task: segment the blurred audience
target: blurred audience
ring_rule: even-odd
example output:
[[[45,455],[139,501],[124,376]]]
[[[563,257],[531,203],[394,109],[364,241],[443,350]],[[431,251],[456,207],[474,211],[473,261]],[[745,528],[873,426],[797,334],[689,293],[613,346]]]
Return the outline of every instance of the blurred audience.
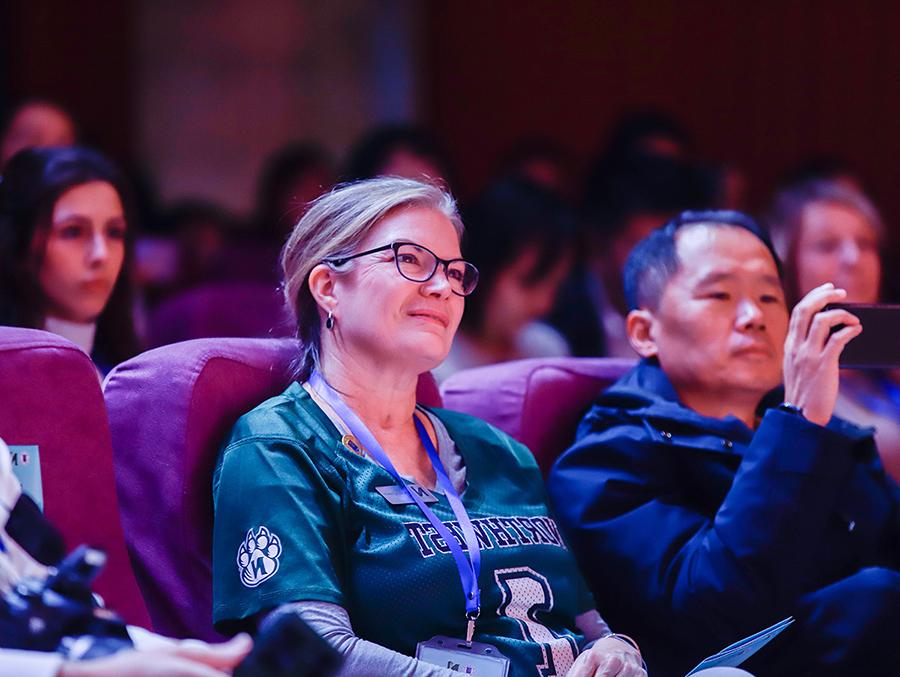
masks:
[[[570,270],[574,254],[575,218],[559,197],[544,187],[517,177],[509,177],[495,182],[464,214],[467,229],[463,244],[466,256],[480,271],[478,292],[468,298],[461,325],[448,356],[433,372],[439,381],[462,369],[522,358],[568,355],[570,351],[564,338],[550,326],[539,321],[549,312],[555,302],[560,285]]]
[[[565,285],[549,320],[566,338],[574,354],[580,356],[634,357],[634,353],[627,340],[625,328],[626,307],[621,279],[625,260],[634,245],[651,231],[680,210],[708,206],[715,201],[715,180],[707,172],[690,163],[672,157],[639,153],[625,157],[608,166],[602,175],[603,181],[589,186],[584,209],[584,240],[581,259]]]
[[[732,164],[715,164],[699,156],[694,139],[684,124],[673,115],[661,110],[648,109],[626,113],[614,124],[603,152],[597,156],[588,170],[585,185],[585,195],[590,206],[591,195],[601,195],[621,166],[635,156],[647,156],[672,159],[691,165],[704,174],[709,194],[704,206],[731,209],[746,207],[748,187],[748,178],[739,166]]]
[[[574,157],[548,137],[523,138],[504,158],[501,175],[465,211],[464,261],[458,258],[461,227],[452,197],[450,162],[437,138],[418,124],[388,124],[371,129],[350,149],[340,180],[394,178],[334,189],[339,173],[329,153],[315,141],[288,144],[268,158],[258,180],[254,210],[245,225],[217,204],[194,199],[159,209],[149,176],[141,175],[138,224],[132,182],[100,152],[77,146],[78,126],[63,107],[34,98],[11,109],[0,134],[0,324],[42,329],[62,335],[90,354],[101,376],[140,349],[135,316],[155,345],[198,336],[284,335],[281,301],[273,298],[282,247],[288,297],[303,344],[299,384],[240,420],[216,472],[216,562],[216,622],[227,630],[296,612],[343,646],[351,665],[439,673],[407,656],[424,617],[435,632],[444,627],[434,614],[457,606],[451,584],[415,618],[394,613],[395,623],[382,624],[383,609],[398,599],[390,575],[377,598],[359,599],[340,577],[330,538],[355,562],[354,577],[371,565],[338,530],[323,537],[321,516],[337,514],[331,476],[260,464],[258,454],[271,455],[271,424],[287,410],[290,425],[275,446],[293,443],[298,422],[329,454],[300,448],[303,468],[332,463],[332,427],[347,428],[327,402],[325,377],[353,393],[361,416],[386,409],[372,383],[413,384],[416,364],[442,381],[457,371],[514,359],[571,355],[641,358],[635,368],[599,398],[550,476],[550,492],[591,586],[613,623],[635,629],[658,674],[682,674],[698,657],[791,613],[799,623],[753,660],[763,672],[837,674],[863,663],[893,667],[900,656],[885,633],[898,623],[900,493],[878,466],[900,483],[900,370],[837,370],[838,354],[860,330],[856,317],[824,308],[828,302],[879,303],[890,291],[885,226],[854,167],[837,156],[814,157],[788,171],[768,213],[772,239],[741,211],[683,211],[745,207],[748,179],[736,165],[716,166],[699,157],[689,129],[665,111],[645,110],[623,115],[588,170],[579,197]],[[577,671],[614,655],[628,674],[641,675],[640,652],[608,630],[584,591],[570,556],[520,548],[500,553],[486,548],[487,565],[551,560],[562,613],[554,616]],[[454,440],[490,450],[477,423],[415,409],[407,387],[398,467],[425,488],[440,484],[412,423],[423,424],[456,491],[493,481],[476,456],[462,458]],[[203,662],[212,675],[233,665],[250,647],[245,638],[220,648],[152,644],[149,656],[188,674]],[[293,520],[278,527],[278,556],[234,561],[263,530],[241,492],[259,492],[263,508],[275,495]],[[491,603],[485,607],[478,633],[511,650],[513,663],[531,666],[544,653]],[[503,439],[505,479],[525,478],[502,507],[544,515],[544,496],[534,495],[529,456]],[[390,326],[384,314],[408,292],[441,306],[428,331]],[[131,652],[88,665],[55,661],[60,674],[145,674],[143,652]],[[421,552],[411,571],[447,578],[446,562]],[[316,497],[319,515],[296,509],[288,484]],[[14,582],[4,554],[19,546],[0,530],[0,582]],[[314,590],[305,578],[312,550],[320,575]],[[369,463],[368,451],[349,447],[351,463]],[[599,638],[595,648],[577,655],[576,642]],[[274,584],[283,545],[294,546]],[[260,468],[280,475],[267,484],[258,478]],[[344,209],[368,208],[367,216],[348,216]],[[293,518],[313,515],[312,528]]]
[[[101,374],[138,351],[138,343],[134,328],[131,277],[132,237],[127,188],[118,170],[101,154],[83,147],[24,149],[10,160],[0,184],[0,323],[49,330],[71,340],[91,355]]]
[[[786,266],[785,286],[791,303],[795,302],[823,283],[829,282],[847,291],[846,303],[874,304],[880,301],[883,274],[881,252],[885,231],[879,212],[870,199],[858,189],[857,184],[840,179],[821,179],[798,183],[781,190],[775,197],[769,218],[773,238]],[[900,370],[845,370],[841,371],[840,390],[835,410],[836,414],[857,424],[875,426],[879,450],[887,471],[900,483]],[[865,327],[871,331],[879,331],[879,327]]]
[[[67,112],[55,103],[41,99],[26,100],[12,110],[4,127],[0,141],[0,168],[4,167],[17,152],[26,148],[37,147],[46,147],[69,146],[76,142],[77,132],[75,122]]]
[[[445,186],[451,184],[449,162],[437,139],[424,128],[410,124],[391,124],[374,128],[359,139],[351,149],[341,176],[342,181],[351,181],[379,176],[392,176],[431,181]]]

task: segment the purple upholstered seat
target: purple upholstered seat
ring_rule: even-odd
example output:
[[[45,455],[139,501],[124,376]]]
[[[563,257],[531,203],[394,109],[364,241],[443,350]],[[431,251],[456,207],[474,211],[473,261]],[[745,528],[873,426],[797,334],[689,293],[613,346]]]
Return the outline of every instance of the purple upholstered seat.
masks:
[[[110,606],[133,624],[149,626],[149,618],[132,571],[119,518],[109,427],[97,372],[89,356],[67,340],[49,332],[0,326],[0,390],[3,394],[0,409],[0,436],[10,445],[37,445],[45,514],[62,533],[69,549],[85,543],[102,548],[108,555],[107,564],[94,586]]]
[[[149,345],[154,347],[191,339],[218,337],[244,337],[251,338],[286,337],[292,335],[292,329],[284,313],[283,300],[274,285],[246,282],[207,284],[181,293],[166,300],[152,313],[148,321]]]
[[[537,358],[502,363],[458,372],[442,383],[441,392],[445,407],[475,415],[494,425],[526,445],[535,456],[545,476],[556,458],[572,441],[578,421],[592,400],[635,364],[635,360],[608,358]]]
[[[122,509],[122,518],[139,585],[145,597],[155,630],[171,636],[219,639],[212,627],[211,574],[212,499],[211,494],[212,472],[220,445],[237,418],[267,398],[282,392],[290,382],[289,367],[298,345],[290,339],[235,339],[202,339],[170,345],[148,351],[116,367],[108,377],[104,389],[110,421]],[[433,378],[429,373],[420,379],[418,398],[422,403],[440,405],[439,395]]]

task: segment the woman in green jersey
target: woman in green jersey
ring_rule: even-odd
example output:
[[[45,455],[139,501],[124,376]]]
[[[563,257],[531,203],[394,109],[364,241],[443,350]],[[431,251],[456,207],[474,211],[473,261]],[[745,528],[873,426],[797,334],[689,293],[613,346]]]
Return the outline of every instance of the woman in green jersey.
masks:
[[[460,257],[462,226],[453,198],[439,187],[413,180],[380,178],[342,186],[315,201],[296,226],[282,253],[286,302],[296,318],[301,346],[295,384],[239,419],[222,451],[214,475],[215,526],[213,554],[214,620],[222,631],[258,626],[283,613],[298,613],[345,655],[345,674],[448,675],[465,671],[467,649],[442,654],[440,635],[506,657],[479,674],[550,675],[644,675],[639,650],[628,638],[613,634],[603,621],[547,506],[541,475],[528,449],[488,424],[463,414],[415,405],[417,377],[435,367],[446,357],[463,312],[464,299],[476,286],[478,271]]]

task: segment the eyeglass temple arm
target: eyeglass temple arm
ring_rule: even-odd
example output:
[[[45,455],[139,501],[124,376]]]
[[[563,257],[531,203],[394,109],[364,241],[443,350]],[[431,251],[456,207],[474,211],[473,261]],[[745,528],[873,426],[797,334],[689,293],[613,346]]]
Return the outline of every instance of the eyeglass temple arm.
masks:
[[[393,249],[395,245],[394,243],[379,247],[344,257],[323,259],[323,262],[329,263],[336,266],[342,265],[350,260],[370,254],[375,253],[389,249]]]

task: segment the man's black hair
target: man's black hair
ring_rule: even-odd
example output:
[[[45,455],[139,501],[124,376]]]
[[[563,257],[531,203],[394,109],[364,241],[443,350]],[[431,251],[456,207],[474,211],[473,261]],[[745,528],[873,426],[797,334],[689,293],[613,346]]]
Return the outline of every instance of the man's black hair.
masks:
[[[623,273],[625,295],[629,310],[635,310],[644,307],[656,308],[667,284],[681,267],[677,256],[675,236],[679,229],[688,226],[702,224],[713,226],[730,226],[742,228],[753,234],[766,246],[774,261],[780,278],[783,275],[782,266],[767,230],[751,217],[741,212],[728,210],[701,210],[683,212],[657,229],[637,244],[628,256]]]

